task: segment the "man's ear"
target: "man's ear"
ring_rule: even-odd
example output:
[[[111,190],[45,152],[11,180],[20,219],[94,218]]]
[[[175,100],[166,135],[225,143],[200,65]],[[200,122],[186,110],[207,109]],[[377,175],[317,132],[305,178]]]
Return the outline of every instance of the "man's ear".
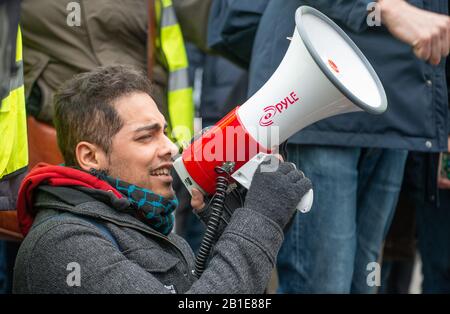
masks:
[[[107,160],[105,152],[96,145],[90,143],[88,142],[82,141],[77,144],[75,151],[77,161],[80,167],[84,170],[88,171],[93,168],[98,170],[107,168]]]

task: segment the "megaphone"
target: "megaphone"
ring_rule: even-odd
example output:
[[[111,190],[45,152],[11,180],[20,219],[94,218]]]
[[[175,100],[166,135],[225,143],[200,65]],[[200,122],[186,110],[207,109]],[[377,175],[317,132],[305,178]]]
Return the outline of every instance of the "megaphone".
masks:
[[[280,65],[264,86],[242,105],[234,109],[216,124],[188,146],[174,163],[174,167],[189,192],[195,187],[207,195],[213,195],[216,191],[217,169],[226,167],[233,179],[248,188],[256,167],[265,159],[265,155],[273,152],[278,145],[303,128],[322,119],[340,114],[363,110],[372,114],[381,114],[387,109],[387,98],[381,82],[370,63],[352,40],[329,18],[312,7],[302,6],[295,13],[296,26],[288,49]],[[312,207],[312,189],[297,207],[303,211],[307,211]]]

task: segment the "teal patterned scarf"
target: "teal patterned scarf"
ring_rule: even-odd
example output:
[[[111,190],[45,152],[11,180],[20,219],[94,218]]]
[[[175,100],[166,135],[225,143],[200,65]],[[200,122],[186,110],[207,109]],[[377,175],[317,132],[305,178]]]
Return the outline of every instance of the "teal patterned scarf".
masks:
[[[174,223],[174,212],[178,205],[178,201],[177,198],[170,199],[144,188],[139,187],[116,178],[109,177],[104,171],[98,171],[93,169],[89,172],[98,178],[107,182],[125,197],[130,202],[131,206],[135,211],[139,219],[157,231],[167,236],[172,231]]]

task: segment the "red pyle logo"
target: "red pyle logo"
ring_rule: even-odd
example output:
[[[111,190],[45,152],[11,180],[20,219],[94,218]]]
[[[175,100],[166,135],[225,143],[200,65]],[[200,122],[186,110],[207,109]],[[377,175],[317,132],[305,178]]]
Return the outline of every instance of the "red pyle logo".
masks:
[[[263,111],[264,111],[263,115],[260,119],[259,124],[264,127],[269,126],[273,124],[273,120],[276,115],[284,113],[289,106],[295,103],[300,100],[299,99],[294,91],[289,94],[289,95],[279,102],[277,104],[264,107]]]

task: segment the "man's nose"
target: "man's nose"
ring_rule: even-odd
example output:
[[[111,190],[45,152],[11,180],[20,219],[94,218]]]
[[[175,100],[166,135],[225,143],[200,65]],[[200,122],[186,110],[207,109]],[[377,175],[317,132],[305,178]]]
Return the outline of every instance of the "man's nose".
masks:
[[[177,145],[172,142],[169,137],[165,136],[164,137],[164,147],[161,152],[164,156],[168,155],[172,158],[178,154],[179,153],[179,149]]]

